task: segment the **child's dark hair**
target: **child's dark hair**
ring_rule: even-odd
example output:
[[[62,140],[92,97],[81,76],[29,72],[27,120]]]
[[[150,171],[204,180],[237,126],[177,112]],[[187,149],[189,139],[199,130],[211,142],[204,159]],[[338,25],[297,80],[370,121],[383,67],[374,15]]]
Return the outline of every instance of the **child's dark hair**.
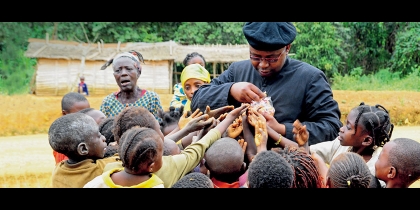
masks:
[[[156,139],[160,137],[154,129],[144,127],[134,126],[126,131],[121,137],[120,144],[118,148],[118,152],[122,162],[122,166],[134,172],[138,172],[140,174],[144,174],[151,173],[148,171],[138,171],[142,168],[140,166],[144,164],[148,166],[156,161],[157,156],[159,147],[162,147],[163,142],[159,145]],[[162,150],[164,148],[159,148]]]
[[[202,58],[204,62],[204,64],[206,64],[206,60],[205,60],[204,56],[197,52],[194,52],[187,54],[183,61],[183,65],[186,66],[187,66],[191,59],[195,57],[197,57],[197,56]]]
[[[211,147],[208,148],[205,154],[205,164],[206,168],[210,171],[210,177],[214,178],[220,181],[228,183],[233,183],[239,180],[239,177],[245,172],[244,161],[244,156],[242,148],[236,140],[229,137],[225,137],[220,139],[213,143]]]
[[[90,112],[91,111],[95,110],[96,109],[89,107],[91,108],[86,108],[78,111],[78,112],[86,114]]]
[[[388,155],[390,165],[396,168],[396,176],[401,179],[405,183],[410,183],[415,181],[419,179],[420,175],[420,143],[412,139],[406,138],[397,138],[393,140],[396,145],[391,148]]]
[[[94,134],[98,133],[98,126],[92,117],[85,114],[76,112],[61,116],[54,121],[49,128],[48,134],[49,144],[53,150],[63,154],[70,158],[79,159],[79,153],[77,152],[77,148],[79,144],[88,140],[94,138]]]
[[[114,135],[112,131],[114,127],[114,122],[115,116],[111,116],[109,117],[104,119],[99,125],[99,130],[102,135],[106,138],[106,142],[108,146],[110,142],[115,142]]]
[[[362,101],[359,106],[352,109],[359,112],[356,118],[354,128],[355,126],[355,134],[357,131],[357,126],[359,121],[364,128],[367,133],[372,136],[374,144],[370,147],[382,147],[386,143],[390,141],[392,134],[394,126],[391,122],[389,113],[384,107],[378,104],[374,106],[365,105]]]
[[[320,175],[315,162],[311,156],[307,152],[302,149],[290,146],[286,146],[284,149],[277,147],[270,149],[278,153],[282,156],[293,166],[294,174],[294,180],[291,188],[320,188],[324,187],[322,182],[322,178]]]
[[[371,180],[369,186],[369,188],[382,188],[381,184],[378,178],[372,174],[371,175]]]
[[[66,94],[65,94],[62,99],[61,102],[61,106],[63,111],[69,112],[73,105],[77,102],[84,102],[84,101],[88,102],[87,98],[84,95],[77,92],[70,92]]]
[[[173,184],[171,188],[214,188],[213,182],[211,180],[208,176],[202,173],[196,172],[192,172],[194,173],[189,173],[184,176],[175,183]]]
[[[270,150],[258,152],[250,164],[248,168],[248,188],[291,188],[293,183],[294,177],[294,172],[292,166],[288,163],[286,159],[279,154]]]
[[[114,140],[119,144],[119,140],[123,133],[129,129],[135,126],[145,127],[154,129],[156,118],[150,112],[150,111],[143,107],[130,107],[132,106],[124,108],[116,117],[115,115],[113,132],[114,136]],[[147,114],[150,113],[151,115]]]
[[[327,175],[331,183],[334,188],[369,188],[372,177],[369,168],[363,158],[363,157],[356,153],[352,152],[345,152],[340,154],[335,158],[332,161],[328,170]]]
[[[104,156],[104,158],[113,156],[114,155],[118,153],[118,145],[116,145],[110,144],[112,145],[107,145],[106,150]],[[118,159],[119,161],[119,158]]]
[[[161,121],[159,121],[161,131],[164,132],[164,129],[169,126],[175,123],[178,123],[183,113],[184,106],[182,106],[179,108],[175,108],[174,106],[170,106],[169,109],[169,111],[158,110],[158,117],[163,120]]]

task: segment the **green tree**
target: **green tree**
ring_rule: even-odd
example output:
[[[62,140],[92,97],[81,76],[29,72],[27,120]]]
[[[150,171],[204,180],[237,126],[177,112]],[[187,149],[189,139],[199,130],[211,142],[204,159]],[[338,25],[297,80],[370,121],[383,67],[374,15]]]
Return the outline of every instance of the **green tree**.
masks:
[[[30,85],[34,71],[35,60],[27,58],[24,55],[27,45],[27,39],[30,34],[30,29],[26,23],[10,22],[0,22],[0,60],[0,94],[9,94],[26,93],[29,91]]]
[[[331,77],[338,72],[343,59],[346,55],[341,49],[343,41],[336,28],[340,26],[337,22],[336,26],[330,22],[298,22],[293,24],[295,24],[297,32],[298,33],[291,49],[291,53],[295,53],[294,58],[304,61],[324,71],[324,72],[329,79]]]

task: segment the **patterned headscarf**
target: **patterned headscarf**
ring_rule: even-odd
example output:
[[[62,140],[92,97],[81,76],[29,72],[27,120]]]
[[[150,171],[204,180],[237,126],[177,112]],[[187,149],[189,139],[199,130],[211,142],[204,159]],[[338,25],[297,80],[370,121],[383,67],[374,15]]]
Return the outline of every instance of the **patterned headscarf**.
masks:
[[[207,83],[210,83],[211,79],[210,78],[210,74],[204,67],[199,64],[191,64],[187,66],[182,70],[181,77],[180,76],[182,86],[184,89],[184,85],[187,80],[193,78],[201,80]]]
[[[137,69],[140,65],[140,62],[144,63],[144,60],[142,55],[138,52],[134,50],[129,50],[131,51],[121,53],[117,55],[113,58],[108,61],[99,69],[104,70],[108,67],[108,66],[112,64],[118,59],[122,57],[127,57],[131,59],[136,62],[135,68],[136,67]]]

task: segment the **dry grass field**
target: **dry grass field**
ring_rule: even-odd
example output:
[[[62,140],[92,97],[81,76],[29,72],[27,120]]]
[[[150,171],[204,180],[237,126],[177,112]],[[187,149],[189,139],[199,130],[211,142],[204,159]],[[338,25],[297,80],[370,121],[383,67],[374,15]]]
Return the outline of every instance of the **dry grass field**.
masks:
[[[0,188],[43,188],[50,187],[50,182],[51,172],[54,166],[54,160],[52,155],[52,151],[48,143],[48,139],[47,132],[50,125],[55,119],[61,116],[61,100],[62,96],[44,97],[32,95],[14,96],[0,96],[0,107],[4,108],[0,115],[0,154],[2,154],[0,161]],[[342,111],[342,121],[344,120],[349,110],[353,107],[358,105],[362,101],[370,105],[381,104],[389,110],[395,125],[397,125],[393,132],[392,139],[399,137],[406,137],[414,139],[420,142],[420,109],[417,105],[420,100],[420,92],[386,92],[364,91],[334,91],[334,97],[337,101]],[[104,96],[89,96],[88,99],[92,107],[98,109]],[[172,96],[171,94],[159,94],[165,110],[167,110]],[[420,188],[420,180],[411,186],[413,188]]]

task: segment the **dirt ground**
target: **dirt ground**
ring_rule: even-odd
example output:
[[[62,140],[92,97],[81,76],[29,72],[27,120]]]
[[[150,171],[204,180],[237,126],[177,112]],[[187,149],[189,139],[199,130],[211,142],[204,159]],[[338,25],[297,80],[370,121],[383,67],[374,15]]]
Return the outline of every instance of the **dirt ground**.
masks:
[[[0,172],[0,188],[7,188],[11,187],[18,188],[27,187],[32,188],[34,187],[39,188],[50,187],[49,181],[54,165],[54,159],[52,154],[52,150],[48,142],[48,134],[37,134],[35,135],[28,135],[16,136],[0,137],[0,153],[2,156],[0,159],[0,168],[2,169]],[[411,138],[420,142],[420,126],[396,126],[392,135],[392,139],[399,137],[406,137]],[[420,180],[410,186],[410,188],[420,188]]]
[[[13,96],[4,96],[0,95],[0,107],[4,108],[0,115],[0,153],[2,156],[0,159],[0,166],[3,170],[0,173],[1,187],[49,187],[48,181],[54,166],[54,160],[52,154],[52,150],[48,143],[48,128],[54,120],[61,116],[61,96],[42,97],[33,95]],[[364,91],[334,91],[334,98],[339,104],[343,121],[350,109],[356,106],[362,101],[371,105],[380,104],[387,108],[391,114],[391,118],[396,126],[393,131],[392,138],[403,137],[411,138],[420,142],[420,109],[417,107],[420,100],[420,92],[386,92]],[[98,109],[104,96],[89,96],[88,99],[90,103],[91,107]],[[172,94],[159,94],[164,108],[167,111]],[[420,188],[420,181],[418,181],[409,188]]]
[[[49,127],[54,120],[61,116],[61,102],[62,96],[42,96],[30,95],[8,96],[0,95],[0,106],[4,110],[0,114],[0,136],[12,136],[19,135],[40,134],[47,133]],[[338,103],[342,114],[341,121],[344,121],[350,109],[358,105],[362,101],[370,105],[380,104],[386,108],[390,113],[392,121],[396,126],[401,126],[420,125],[420,107],[418,106],[420,99],[420,92],[394,91],[333,91],[333,96]],[[91,107],[98,109],[102,101],[105,96],[88,96]],[[159,94],[163,108],[167,111],[173,94]]]

